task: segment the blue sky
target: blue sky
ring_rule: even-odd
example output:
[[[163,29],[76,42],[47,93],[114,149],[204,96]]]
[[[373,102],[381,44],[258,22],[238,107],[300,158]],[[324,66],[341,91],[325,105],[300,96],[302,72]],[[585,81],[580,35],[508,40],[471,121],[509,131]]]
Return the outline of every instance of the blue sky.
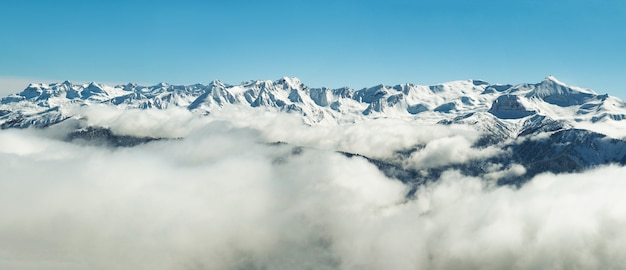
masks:
[[[408,82],[429,84],[466,79],[481,79],[494,83],[540,82],[546,75],[553,75],[567,83],[626,98],[626,1],[618,0],[542,0],[497,1],[489,0],[430,0],[426,1],[384,0],[200,1],[43,1],[4,1],[0,10],[0,76],[6,80],[63,80],[125,83],[130,81],[151,84],[163,81],[178,84],[207,83],[216,78],[233,85],[251,79],[277,79],[283,76],[297,76],[307,85],[336,87],[347,86],[358,88],[382,83],[393,84]]]

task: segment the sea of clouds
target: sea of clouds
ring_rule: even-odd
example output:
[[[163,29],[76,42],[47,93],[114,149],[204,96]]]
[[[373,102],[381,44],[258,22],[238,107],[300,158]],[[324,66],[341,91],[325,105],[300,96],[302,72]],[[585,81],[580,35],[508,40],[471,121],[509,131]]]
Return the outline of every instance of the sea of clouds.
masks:
[[[387,177],[363,157],[347,157],[337,150],[380,159],[390,157],[396,152],[422,144],[422,150],[413,153],[406,162],[412,168],[426,168],[497,155],[501,150],[493,148],[478,150],[470,147],[481,135],[467,126],[425,126],[402,120],[380,119],[346,125],[310,126],[289,115],[224,111],[205,117],[198,117],[184,110],[144,111],[120,111],[94,105],[82,112],[89,125],[106,126],[118,134],[172,138],[128,148],[113,148],[61,140],[72,125],[61,125],[39,130],[0,130],[0,269],[193,269],[622,269],[626,267],[626,180],[626,168],[615,166],[600,167],[580,174],[541,174],[519,188],[493,185],[493,180],[465,176],[456,171],[446,171],[439,180],[420,187],[412,197],[407,197],[412,187]],[[495,168],[492,177],[512,172],[523,173],[524,167]]]

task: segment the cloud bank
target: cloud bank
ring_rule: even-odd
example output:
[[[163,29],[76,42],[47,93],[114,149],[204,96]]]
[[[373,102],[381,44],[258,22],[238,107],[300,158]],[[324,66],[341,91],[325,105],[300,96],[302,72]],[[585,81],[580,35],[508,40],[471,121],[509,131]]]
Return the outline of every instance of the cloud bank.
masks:
[[[348,151],[376,157],[389,157],[395,151],[423,145],[424,149],[411,159],[415,166],[427,167],[448,162],[460,162],[481,154],[470,148],[453,146],[468,145],[481,135],[460,127],[426,127],[396,120],[380,120],[346,126],[309,127],[291,118],[259,115],[255,118],[223,119],[218,115],[207,120],[195,119],[183,112],[163,111],[150,116],[102,111],[100,116],[86,114],[89,120],[127,134],[154,134],[184,138],[150,143],[131,148],[109,148],[66,143],[50,135],[51,130],[0,130],[0,269],[621,269],[626,265],[626,199],[623,195],[625,167],[609,166],[578,174],[562,175],[542,174],[518,189],[492,186],[486,180],[464,176],[455,171],[446,171],[438,181],[419,188],[413,199],[406,199],[410,187],[386,176],[364,158],[343,156],[333,150]],[[514,166],[509,168],[494,168],[492,173],[519,173],[524,169]]]

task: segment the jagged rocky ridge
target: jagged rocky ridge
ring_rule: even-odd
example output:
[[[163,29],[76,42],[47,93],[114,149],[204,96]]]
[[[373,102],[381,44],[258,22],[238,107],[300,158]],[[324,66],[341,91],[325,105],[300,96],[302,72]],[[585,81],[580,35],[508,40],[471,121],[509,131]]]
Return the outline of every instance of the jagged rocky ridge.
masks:
[[[599,95],[590,90],[565,85],[552,77],[536,84],[498,85],[475,80],[459,81],[431,86],[424,86],[406,83],[394,86],[378,85],[373,87],[356,90],[346,87],[334,89],[326,88],[312,88],[305,85],[296,78],[285,78],[275,81],[252,81],[230,86],[217,80],[205,85],[171,85],[163,83],[152,86],[141,86],[134,84],[108,86],[95,83],[75,84],[68,82],[49,84],[32,84],[20,93],[0,99],[0,124],[3,128],[44,127],[74,116],[64,108],[71,106],[87,106],[95,104],[107,104],[123,109],[164,109],[172,107],[181,107],[200,114],[207,114],[226,107],[255,108],[301,114],[305,123],[314,124],[352,122],[356,120],[379,117],[401,117],[433,122],[444,120],[459,122],[472,113],[483,113],[500,120],[514,120],[536,115],[550,116],[553,120],[564,119],[575,121],[601,121],[606,119],[619,120],[626,118],[626,108],[621,100],[607,95]]]
[[[477,80],[458,81],[430,86],[424,86],[406,83],[393,86],[379,85],[357,90],[346,87],[334,89],[308,87],[296,78],[285,78],[275,81],[249,81],[233,86],[216,80],[206,85],[171,85],[163,83],[152,86],[140,86],[136,84],[109,86],[95,83],[75,84],[68,82],[49,84],[31,84],[24,91],[0,99],[0,128],[43,128],[60,123],[67,119],[84,117],[71,108],[102,104],[121,109],[165,109],[175,107],[183,108],[199,115],[207,115],[230,107],[245,110],[266,110],[300,115],[305,123],[315,125],[352,123],[375,118],[400,118],[412,120],[417,124],[440,125],[462,124],[471,126],[485,133],[484,137],[475,144],[477,148],[495,145],[510,150],[508,155],[419,171],[406,168],[401,161],[413,152],[420,151],[419,147],[398,154],[396,159],[382,160],[369,159],[389,175],[407,182],[418,182],[436,178],[445,169],[458,169],[469,175],[483,175],[490,164],[505,166],[520,164],[526,168],[526,174],[501,178],[500,183],[520,183],[541,172],[573,172],[608,163],[626,163],[626,145],[624,141],[586,130],[576,128],[578,123],[594,123],[620,121],[626,118],[626,104],[617,98],[598,94],[590,90],[567,85],[550,76],[539,83],[510,85],[492,84]],[[114,134],[105,127],[88,127],[71,132],[66,139],[89,141],[105,139],[112,146],[130,146],[151,141],[156,138],[134,138]]]

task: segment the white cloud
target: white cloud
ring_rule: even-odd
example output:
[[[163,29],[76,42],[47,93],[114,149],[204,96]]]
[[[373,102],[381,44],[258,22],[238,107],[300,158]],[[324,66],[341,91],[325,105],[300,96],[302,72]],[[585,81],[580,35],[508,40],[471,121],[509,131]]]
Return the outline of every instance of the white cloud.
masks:
[[[187,109],[175,107],[163,110],[155,109],[148,110],[134,109],[121,110],[112,106],[100,104],[96,104],[85,107],[76,107],[64,108],[71,111],[67,115],[76,115],[77,118],[86,118],[86,125],[90,125],[109,128],[117,134],[145,137],[174,138],[183,137],[188,135],[195,129],[202,127],[212,120],[192,113]]]
[[[472,142],[480,137],[480,133],[466,126],[421,125],[407,120],[397,119],[376,119],[349,124],[309,126],[304,124],[299,116],[289,115],[282,113],[267,113],[263,114],[228,110],[214,112],[213,116],[220,119],[224,119],[239,127],[248,127],[260,130],[266,140],[287,142],[293,144],[331,150],[335,150],[364,155],[373,158],[389,158],[397,151],[410,149],[418,145],[422,145],[443,137],[461,136]]]
[[[589,122],[584,122],[576,123],[577,128],[585,129],[602,134],[604,134],[612,138],[621,139],[626,139],[626,125],[625,121],[616,121],[608,120],[604,122],[591,123]]]
[[[402,200],[407,188],[400,183],[386,178],[364,159],[348,159],[338,154],[310,150],[290,158],[285,156],[292,150],[287,146],[274,146],[256,143],[255,134],[242,130],[224,131],[220,125],[206,127],[204,138],[194,137],[188,140],[164,142],[116,151],[87,147],[68,146],[75,155],[51,158],[47,152],[65,144],[50,141],[43,152],[25,151],[17,153],[12,145],[0,145],[1,170],[11,176],[0,179],[0,209],[4,216],[0,224],[0,249],[7,253],[0,255],[0,265],[19,267],[20,263],[38,262],[37,266],[49,269],[58,261],[62,267],[96,267],[122,269],[148,269],[179,266],[196,261],[222,269],[247,263],[244,259],[257,263],[279,266],[289,264],[288,258],[279,258],[281,253],[290,251],[295,258],[310,259],[307,251],[320,248],[316,242],[325,237],[326,219],[341,218],[343,212],[371,212]],[[11,132],[3,138],[19,135],[23,141],[40,142],[40,138],[24,132]],[[287,159],[286,163],[275,162],[279,158]]]
[[[523,167],[493,165],[489,179],[466,177],[454,171],[445,172],[439,181],[419,188],[414,199],[406,200],[409,186],[388,178],[363,158],[348,158],[334,152],[334,148],[384,157],[397,150],[424,143],[426,147],[412,158],[424,166],[464,161],[484,155],[468,147],[479,134],[441,127],[420,127],[408,122],[379,120],[352,126],[310,127],[286,118],[262,117],[227,120],[217,117],[205,122],[194,120],[183,112],[126,112],[119,114],[103,111],[102,116],[90,111],[90,121],[130,134],[184,135],[186,139],[161,141],[130,148],[113,149],[75,145],[52,139],[46,130],[1,130],[0,138],[0,269],[398,269],[617,269],[626,264],[626,216],[623,176],[626,168],[610,166],[579,174],[538,176],[519,189],[492,186],[488,180],[523,172]],[[294,145],[308,145],[302,152],[294,151]],[[279,140],[295,144],[267,144]]]
[[[492,164],[491,168],[487,168],[487,173],[482,177],[486,180],[494,182],[494,183],[501,178],[522,176],[522,175],[526,174],[526,168],[519,164],[512,164],[505,168],[500,164]]]
[[[471,147],[473,142],[460,135],[439,138],[431,141],[425,146],[425,148],[412,154],[410,158],[407,160],[408,166],[420,169],[437,167],[446,165],[463,163],[473,159],[484,158],[496,155],[502,153],[500,149],[494,146],[492,146],[482,149],[476,149]]]

